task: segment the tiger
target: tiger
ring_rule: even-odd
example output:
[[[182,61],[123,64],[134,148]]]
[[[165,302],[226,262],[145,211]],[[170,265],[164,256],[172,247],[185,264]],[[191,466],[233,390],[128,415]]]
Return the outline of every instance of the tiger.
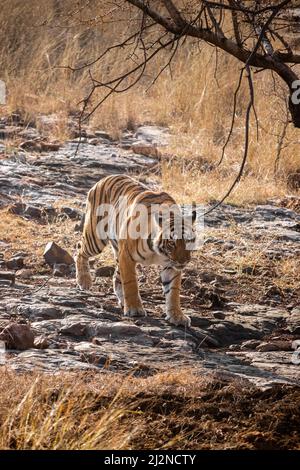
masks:
[[[175,201],[167,192],[150,190],[147,186],[127,175],[111,175],[102,179],[93,186],[88,193],[83,231],[81,240],[78,244],[75,257],[76,271],[76,281],[79,288],[83,290],[89,290],[93,284],[89,266],[89,258],[99,255],[107,244],[111,245],[116,263],[116,267],[113,277],[113,289],[125,316],[132,317],[146,315],[139,292],[136,271],[136,265],[158,265],[162,268],[160,276],[166,301],[166,318],[172,325],[190,327],[191,321],[189,317],[183,313],[180,304],[180,294],[182,270],[191,260],[191,252],[188,248],[188,243],[195,242],[195,225],[196,213],[194,209],[188,221]],[[175,229],[174,209],[181,217],[180,231]],[[140,211],[144,213],[144,219],[139,220]],[[99,208],[105,208],[105,213],[99,212]],[[171,207],[174,212],[167,213]],[[145,230],[143,234],[141,228]]]

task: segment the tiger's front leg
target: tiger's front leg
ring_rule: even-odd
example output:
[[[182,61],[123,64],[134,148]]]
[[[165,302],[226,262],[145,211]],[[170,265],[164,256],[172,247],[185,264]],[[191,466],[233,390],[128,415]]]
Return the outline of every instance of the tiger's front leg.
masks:
[[[119,267],[124,297],[124,316],[145,316],[146,314],[143,308],[141,299],[139,293],[136,272],[136,262],[130,258],[125,248],[120,252],[119,261]]]
[[[181,271],[176,270],[170,267],[165,267],[161,273],[161,278],[163,286],[164,293],[166,298],[166,318],[171,323],[177,326],[181,325],[190,327],[191,323],[190,318],[183,313],[180,306],[180,299],[181,277]]]

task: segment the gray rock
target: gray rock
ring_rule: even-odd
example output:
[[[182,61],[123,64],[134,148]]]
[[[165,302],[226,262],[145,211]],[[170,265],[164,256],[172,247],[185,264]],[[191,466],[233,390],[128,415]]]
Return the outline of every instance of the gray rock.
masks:
[[[101,266],[96,269],[95,274],[96,277],[112,277],[115,271],[115,267],[113,266]]]
[[[132,323],[123,322],[107,323],[101,322],[97,323],[95,322],[92,326],[88,328],[89,334],[97,336],[106,336],[115,338],[122,337],[134,336],[143,335],[143,331],[136,325]]]
[[[259,340],[248,340],[243,342],[240,348],[242,350],[254,350],[259,346],[260,342]]]
[[[212,316],[213,314],[214,318],[219,319],[221,319],[221,320],[226,318],[226,314],[225,316],[224,312],[220,311],[214,311],[213,313],[212,311]]]
[[[74,265],[61,264],[55,263],[53,267],[53,276],[56,277],[63,277],[71,275],[69,274],[74,274],[75,270],[74,267]]]
[[[71,207],[65,206],[64,206],[60,208],[60,213],[63,214],[64,214],[69,218],[73,220],[79,220],[82,218],[83,214],[83,212],[77,209]]]
[[[74,260],[70,254],[67,251],[60,247],[54,242],[50,242],[46,245],[43,256],[46,262],[51,266],[55,264],[63,264],[70,265],[74,264]]]
[[[17,270],[23,268],[24,264],[24,257],[22,256],[14,256],[13,258],[9,259],[6,263],[6,267],[9,269],[13,269]]]
[[[287,327],[290,332],[294,334],[300,334],[300,308],[294,308],[291,312],[290,316],[287,319],[286,324],[287,322]]]
[[[272,351],[291,351],[292,349],[292,341],[282,340],[277,340],[273,339],[268,342],[263,342],[259,345],[257,346],[256,350],[265,352]]]
[[[40,335],[42,336],[39,336],[35,337],[34,342],[34,347],[37,349],[46,349],[50,346],[51,342],[49,340],[46,336]]]
[[[112,140],[110,135],[106,132],[102,130],[96,130],[95,132],[95,136],[110,141]]]
[[[22,129],[21,127],[15,126],[5,126],[5,128],[0,129],[0,138],[1,140],[12,139],[17,136],[17,135]]]
[[[91,364],[88,364],[82,361],[79,352],[76,356],[69,351],[64,352],[60,350],[40,349],[31,349],[18,355],[11,365],[11,368],[17,371],[24,372],[35,370],[36,371],[45,371],[55,373],[60,371],[85,370],[96,370],[96,367]]]
[[[135,138],[139,140],[147,142],[152,144],[165,145],[168,143],[169,137],[169,129],[164,127],[152,126],[145,126],[147,125],[139,127],[135,134]]]
[[[39,132],[36,129],[32,128],[28,128],[23,130],[18,133],[19,136],[29,140],[33,140],[39,138],[40,136]]]
[[[62,327],[62,320],[58,319],[54,319],[48,320],[37,319],[37,320],[31,323],[32,328],[35,332],[37,335],[44,336],[52,335],[56,336],[59,332],[61,327]]]
[[[58,295],[58,296],[53,298],[53,303],[66,307],[71,307],[69,308],[77,309],[86,308],[87,304],[83,301],[75,298],[69,297],[62,297]]]
[[[3,329],[3,330],[0,334],[0,340],[4,341],[7,349],[25,350],[33,347],[34,343],[34,334],[31,328],[28,324],[11,323]]]
[[[135,154],[139,154],[155,158],[160,158],[161,154],[156,144],[154,144],[144,141],[133,142],[130,148]]]
[[[0,280],[6,281],[10,283],[10,285],[14,285],[15,283],[15,273],[13,272],[4,271],[0,271]]]
[[[69,318],[63,322],[63,326],[59,329],[62,334],[69,335],[76,337],[87,337],[88,335],[90,321],[88,320],[79,320],[77,321]]]
[[[63,317],[62,310],[57,307],[45,304],[46,305],[20,305],[18,308],[18,312],[27,318],[33,321],[37,320],[58,319]]]
[[[103,366],[107,364],[111,361],[111,356],[104,351],[103,348],[94,343],[84,342],[80,343],[73,348],[79,353],[82,360],[89,363],[99,366]]]

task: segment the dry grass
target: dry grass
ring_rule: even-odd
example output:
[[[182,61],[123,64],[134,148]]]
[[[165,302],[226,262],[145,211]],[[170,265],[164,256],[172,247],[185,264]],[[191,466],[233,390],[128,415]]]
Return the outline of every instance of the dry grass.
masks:
[[[62,376],[34,375],[18,375],[3,368],[0,372],[0,449],[7,449],[155,449],[196,449],[299,449],[299,391],[290,387],[280,387],[263,392],[251,387],[243,388],[238,382],[229,384],[218,382],[209,376],[205,379],[194,375],[191,371],[169,372],[143,379],[105,373],[99,374],[69,373]]]
[[[180,195],[184,181],[186,199],[192,196],[199,201],[220,198],[233,180],[243,153],[245,108],[247,103],[247,84],[242,85],[236,113],[236,126],[222,166],[204,174],[195,165],[192,172],[186,163],[202,158],[214,166],[218,160],[230,126],[234,90],[238,79],[239,63],[222,53],[218,55],[218,71],[214,79],[216,58],[214,49],[202,44],[201,49],[188,41],[173,61],[171,78],[169,69],[161,76],[156,85],[145,91],[165,57],[158,58],[147,70],[147,76],[140,85],[124,94],[113,97],[93,116],[90,123],[91,127],[103,127],[116,134],[125,127],[145,122],[151,122],[169,126],[174,136],[166,152],[183,160],[182,164],[165,165],[163,169],[163,183],[168,189],[171,185],[174,193]],[[87,72],[72,73],[57,66],[79,64],[94,57],[126,34],[123,21],[106,25],[100,24],[92,26],[81,21],[101,13],[101,2],[91,2],[81,14],[65,20],[66,15],[74,9],[74,0],[64,2],[61,16],[55,17],[54,2],[32,0],[29,5],[19,0],[5,0],[0,15],[2,27],[0,34],[1,43],[0,64],[3,71],[0,78],[6,81],[9,93],[8,106],[0,111],[4,114],[19,109],[27,121],[36,121],[38,127],[43,127],[37,117],[41,114],[56,114],[59,118],[51,130],[53,139],[64,140],[68,134],[68,116],[78,110],[78,102],[88,91],[90,84]],[[290,190],[287,186],[288,175],[299,169],[299,136],[293,127],[289,126],[279,165],[278,176],[274,178],[274,164],[286,114],[282,84],[277,81],[277,92],[274,91],[274,80],[269,72],[255,75],[256,93],[255,99],[258,118],[258,141],[253,117],[249,158],[245,176],[231,198],[231,202],[242,203],[260,202],[276,195],[284,195]],[[100,69],[96,67],[92,72],[101,76],[118,71],[124,62],[121,51],[108,57]],[[44,19],[48,23],[42,26]]]
[[[185,168],[186,162],[183,158],[181,164],[163,164],[162,169],[162,183],[164,187],[178,202],[185,203],[189,203],[193,200],[198,204],[203,204],[209,201],[217,201],[222,198],[233,182],[235,177],[238,172],[238,164],[234,166],[235,172],[233,171],[224,174],[223,170],[213,170],[208,173],[195,169],[191,170]],[[240,205],[247,205],[252,203],[261,204],[274,197],[284,197],[287,192],[287,187],[286,182],[282,179],[276,182],[273,176],[266,174],[259,177],[254,174],[250,174],[243,177],[234,190],[225,202]]]
[[[44,266],[43,261],[43,252],[48,241],[55,241],[71,253],[75,251],[76,243],[79,237],[74,232],[74,222],[67,218],[64,220],[55,220],[50,223],[42,223],[31,220],[27,220],[10,212],[6,209],[0,211],[0,238],[2,242],[10,244],[5,251],[5,255],[8,260],[11,255],[21,251],[26,252],[27,255],[26,262],[27,267],[34,267],[38,271]]]

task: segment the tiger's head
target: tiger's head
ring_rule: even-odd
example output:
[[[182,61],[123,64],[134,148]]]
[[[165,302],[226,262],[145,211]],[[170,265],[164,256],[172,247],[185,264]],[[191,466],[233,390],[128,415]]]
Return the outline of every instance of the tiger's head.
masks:
[[[184,217],[180,211],[180,218],[176,220],[174,217],[165,217],[160,214],[156,218],[159,228],[153,243],[153,248],[156,253],[165,258],[163,262],[166,265],[178,270],[182,270],[191,259],[191,251],[196,239],[195,222],[197,214],[193,209],[191,217]]]

